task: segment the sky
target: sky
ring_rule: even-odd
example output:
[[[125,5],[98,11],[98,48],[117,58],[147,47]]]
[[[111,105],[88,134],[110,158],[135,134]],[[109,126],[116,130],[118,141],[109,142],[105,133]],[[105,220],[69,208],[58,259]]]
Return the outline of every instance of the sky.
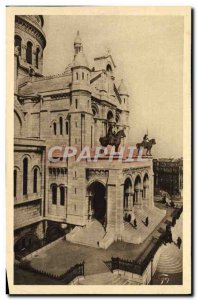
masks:
[[[152,150],[153,157],[168,157],[177,158],[182,156],[183,146],[182,130],[183,114],[183,34],[184,25],[183,17],[179,16],[99,16],[44,16],[45,22],[43,29],[46,35],[47,43],[44,53],[44,75],[62,73],[68,64],[72,61],[74,53],[73,43],[78,29],[83,42],[83,48],[89,62],[90,66],[93,66],[93,58],[105,54],[109,48],[116,66],[115,76],[118,86],[122,77],[129,92],[130,114],[129,124],[131,129],[129,139],[131,145],[141,142],[144,135],[148,130],[149,138],[156,138],[156,144]]]

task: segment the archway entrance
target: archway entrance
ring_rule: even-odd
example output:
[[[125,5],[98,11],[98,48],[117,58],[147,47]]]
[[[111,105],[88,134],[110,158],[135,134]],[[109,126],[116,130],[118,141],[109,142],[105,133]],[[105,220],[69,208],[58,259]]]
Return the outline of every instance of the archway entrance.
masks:
[[[89,201],[89,213],[91,214],[91,218],[97,219],[105,228],[106,226],[106,217],[107,213],[106,194],[106,189],[104,185],[99,182],[95,181],[88,187]]]

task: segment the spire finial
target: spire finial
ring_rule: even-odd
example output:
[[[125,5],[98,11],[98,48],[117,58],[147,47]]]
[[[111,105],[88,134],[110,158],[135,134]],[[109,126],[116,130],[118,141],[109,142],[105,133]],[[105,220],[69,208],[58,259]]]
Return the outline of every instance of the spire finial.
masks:
[[[83,49],[82,42],[79,32],[79,30],[77,30],[77,34],[75,40],[74,41],[75,55],[79,53],[80,51],[81,53]]]

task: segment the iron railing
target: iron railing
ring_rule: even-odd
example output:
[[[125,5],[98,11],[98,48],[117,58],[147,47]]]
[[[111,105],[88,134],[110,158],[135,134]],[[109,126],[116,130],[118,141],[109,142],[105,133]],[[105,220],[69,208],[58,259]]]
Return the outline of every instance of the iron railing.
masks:
[[[54,280],[59,281],[59,282],[64,284],[68,284],[74,280],[75,278],[80,276],[84,276],[84,268],[85,262],[79,263],[73,266],[65,272],[63,274],[59,275],[53,274],[43,270],[39,270],[35,268],[32,267],[28,261],[22,261],[22,262],[15,264],[15,266],[21,269],[26,270],[32,272],[36,274],[39,274]]]

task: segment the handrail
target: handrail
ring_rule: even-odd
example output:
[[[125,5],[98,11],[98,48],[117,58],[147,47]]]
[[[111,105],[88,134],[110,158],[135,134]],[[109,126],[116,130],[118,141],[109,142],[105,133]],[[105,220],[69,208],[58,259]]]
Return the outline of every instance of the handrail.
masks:
[[[23,261],[19,263],[15,263],[15,265],[22,269],[35,273],[40,274],[47,277],[51,279],[57,280],[65,284],[69,284],[72,281],[77,277],[80,276],[84,276],[84,268],[85,262],[79,263],[73,266],[61,275],[57,275],[50,273],[46,271],[36,269],[32,267],[28,261]]]

